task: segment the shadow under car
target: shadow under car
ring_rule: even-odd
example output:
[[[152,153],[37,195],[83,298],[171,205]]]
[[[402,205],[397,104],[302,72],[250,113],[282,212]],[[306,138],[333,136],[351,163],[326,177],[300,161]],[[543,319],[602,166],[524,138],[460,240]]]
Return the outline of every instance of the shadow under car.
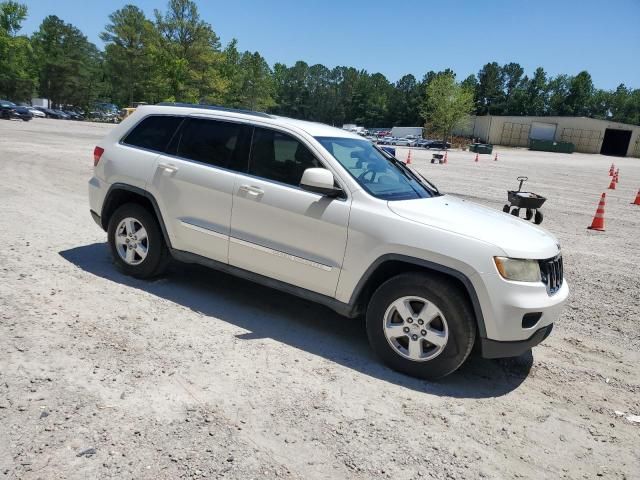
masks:
[[[348,319],[318,304],[220,272],[196,265],[174,262],[164,277],[156,281],[140,280],[124,275],[114,265],[106,243],[94,243],[59,252],[62,257],[79,268],[98,277],[147,292],[208,316],[213,323],[218,319],[235,325],[251,332],[237,336],[241,339],[269,338],[306,351],[369,376],[399,385],[422,393],[460,398],[485,398],[502,396],[516,389],[527,377],[533,363],[531,351],[517,358],[487,361],[474,352],[458,371],[436,382],[415,379],[389,369],[375,357],[368,344],[363,319]]]

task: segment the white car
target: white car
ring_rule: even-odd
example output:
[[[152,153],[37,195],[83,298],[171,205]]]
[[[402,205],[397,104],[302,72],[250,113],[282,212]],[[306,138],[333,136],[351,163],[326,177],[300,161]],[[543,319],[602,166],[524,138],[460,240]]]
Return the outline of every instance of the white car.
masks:
[[[550,233],[521,219],[439,192],[437,188],[400,162],[365,139],[338,128],[261,113],[182,104],[142,106],[107,135],[94,149],[94,174],[89,183],[89,200],[92,217],[105,232],[116,264],[124,273],[144,279],[161,274],[169,258],[206,265],[325,305],[348,317],[364,315],[371,347],[390,367],[417,377],[433,379],[455,372],[478,342],[483,356],[490,358],[521,355],[548,337],[570,290],[564,278],[560,245]]]
[[[404,137],[406,138],[398,138],[394,140],[392,144],[398,146],[412,146],[416,143],[416,139],[414,138],[410,138]]]
[[[34,107],[28,106],[29,107],[25,107],[33,114],[34,117],[44,118],[46,117],[45,113],[39,110]]]

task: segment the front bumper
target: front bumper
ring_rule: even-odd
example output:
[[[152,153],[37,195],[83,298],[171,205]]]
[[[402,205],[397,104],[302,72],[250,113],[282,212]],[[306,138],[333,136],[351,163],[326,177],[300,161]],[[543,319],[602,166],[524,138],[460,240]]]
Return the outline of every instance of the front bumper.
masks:
[[[556,293],[549,294],[545,285],[541,282],[522,282],[506,281],[498,274],[478,274],[473,278],[484,321],[484,332],[481,328],[481,339],[496,342],[527,342],[537,335],[542,328],[553,324],[558,320],[569,294],[569,287],[566,279]],[[525,321],[525,316],[537,318],[535,322]]]
[[[512,357],[519,356],[526,352],[540,343],[549,336],[553,328],[553,323],[537,330],[531,337],[525,340],[517,341],[497,341],[484,338],[480,338],[480,345],[482,357],[489,359]]]

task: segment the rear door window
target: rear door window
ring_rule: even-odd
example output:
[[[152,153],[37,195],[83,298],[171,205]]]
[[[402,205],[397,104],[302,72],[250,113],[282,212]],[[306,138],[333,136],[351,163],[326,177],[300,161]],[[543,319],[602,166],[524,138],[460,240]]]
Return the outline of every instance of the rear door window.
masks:
[[[207,119],[191,118],[186,120],[180,132],[177,141],[177,155],[184,158],[237,171],[246,172],[250,140],[252,127],[241,124]]]
[[[159,152],[165,152],[167,146],[181,122],[184,118],[173,116],[148,116],[135,126],[133,130],[124,138],[123,143],[129,145]]]
[[[308,149],[305,145],[289,135],[275,131],[261,128],[255,128],[252,145],[249,166],[249,174],[291,185],[298,186],[305,168],[324,167]]]

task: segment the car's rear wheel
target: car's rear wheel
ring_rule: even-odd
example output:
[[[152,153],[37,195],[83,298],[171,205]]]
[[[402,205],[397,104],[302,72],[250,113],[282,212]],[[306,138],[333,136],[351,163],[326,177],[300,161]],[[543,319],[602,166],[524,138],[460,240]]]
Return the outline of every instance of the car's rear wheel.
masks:
[[[148,278],[156,276],[163,272],[168,262],[169,255],[158,223],[154,215],[141,205],[129,203],[121,206],[114,212],[109,221],[108,230],[108,237],[110,248],[116,264],[124,273],[139,278]]]
[[[409,273],[396,276],[381,285],[373,295],[368,307],[366,319],[368,336],[372,348],[385,363],[395,370],[417,377],[427,379],[436,379],[452,373],[465,361],[472,349],[475,338],[476,325],[468,299],[460,290],[457,285],[444,277],[418,273]]]

